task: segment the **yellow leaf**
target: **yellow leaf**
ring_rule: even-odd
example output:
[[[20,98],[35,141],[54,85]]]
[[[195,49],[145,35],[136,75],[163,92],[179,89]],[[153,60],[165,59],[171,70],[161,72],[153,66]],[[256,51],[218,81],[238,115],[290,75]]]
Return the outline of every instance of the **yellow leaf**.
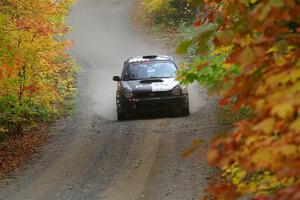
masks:
[[[2,127],[0,127],[0,135],[2,133],[6,133],[8,130]]]
[[[250,3],[254,4],[259,0],[250,0]]]
[[[223,46],[215,49],[212,53],[212,55],[225,54],[231,51],[233,47],[230,45],[228,46]]]
[[[290,126],[290,130],[294,131],[298,133],[300,133],[300,119],[298,119],[294,121]]]
[[[268,49],[266,53],[273,53],[278,51],[278,48],[276,47],[272,47]]]
[[[278,66],[282,66],[286,64],[287,61],[286,61],[284,57],[280,56],[277,56],[276,60],[275,58],[276,63]]]
[[[273,88],[278,86],[278,84],[280,84],[284,76],[281,74],[275,74],[277,75],[272,75],[267,78],[266,81],[266,85],[269,87]]]
[[[300,69],[295,69],[295,71],[294,69],[290,75],[290,79],[293,83],[299,80],[300,78]]]
[[[273,118],[268,118],[264,120],[255,126],[254,126],[253,130],[257,131],[261,131],[267,134],[268,134],[272,133],[275,123],[275,119]]]
[[[284,145],[279,148],[279,152],[285,156],[291,156],[297,154],[298,151],[296,150],[298,149],[296,145],[286,144]]]
[[[275,106],[273,108],[271,112],[272,115],[276,115],[282,119],[284,119],[291,115],[293,113],[294,109],[292,104],[287,102],[287,103],[278,104]]]
[[[257,166],[258,167],[263,167],[263,168],[267,166],[269,166],[269,164],[271,164],[274,160],[274,156],[273,152],[267,149],[263,149],[263,148],[257,151],[252,155],[251,159]]]
[[[240,184],[242,180],[247,174],[248,173],[244,170],[240,170],[242,169],[238,170],[235,174],[235,177],[232,179],[234,184]]]
[[[224,65],[223,63],[223,68],[225,69],[229,69],[234,65],[226,63]]]
[[[265,106],[266,100],[262,99],[261,99],[257,101],[256,103],[256,107],[259,111],[260,110]]]

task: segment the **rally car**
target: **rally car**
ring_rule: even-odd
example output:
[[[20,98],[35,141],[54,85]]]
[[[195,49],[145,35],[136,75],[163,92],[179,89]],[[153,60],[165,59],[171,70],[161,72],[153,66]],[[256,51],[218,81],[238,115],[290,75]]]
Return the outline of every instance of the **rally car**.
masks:
[[[171,111],[174,113],[182,115],[189,115],[189,99],[187,89],[186,87],[181,85],[176,79],[176,72],[178,69],[176,64],[171,56],[157,55],[150,55],[152,56],[132,57],[125,61],[121,75],[122,76],[114,76],[113,80],[118,82],[116,95],[117,115],[118,120],[123,120],[137,113],[142,113],[159,111],[157,112],[165,111]]]

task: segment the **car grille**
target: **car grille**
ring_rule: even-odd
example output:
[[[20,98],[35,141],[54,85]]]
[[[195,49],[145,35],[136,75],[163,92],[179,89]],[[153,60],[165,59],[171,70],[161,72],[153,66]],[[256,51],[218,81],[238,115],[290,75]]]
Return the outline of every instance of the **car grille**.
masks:
[[[167,97],[171,96],[171,92],[169,91],[165,91],[161,92],[153,92],[139,93],[135,93],[135,97],[140,98],[147,98],[162,97]]]

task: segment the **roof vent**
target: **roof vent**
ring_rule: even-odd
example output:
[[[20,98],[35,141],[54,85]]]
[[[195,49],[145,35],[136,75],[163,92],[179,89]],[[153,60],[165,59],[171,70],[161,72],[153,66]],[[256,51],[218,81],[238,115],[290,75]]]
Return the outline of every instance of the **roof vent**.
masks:
[[[143,56],[143,59],[153,59],[157,58],[157,55],[150,55],[146,56]]]

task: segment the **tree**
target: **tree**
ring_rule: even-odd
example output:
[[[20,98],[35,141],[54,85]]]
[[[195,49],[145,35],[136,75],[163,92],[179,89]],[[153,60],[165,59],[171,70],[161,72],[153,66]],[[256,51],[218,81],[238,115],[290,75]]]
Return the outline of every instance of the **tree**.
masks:
[[[216,199],[234,199],[249,193],[253,199],[299,199],[300,193],[299,177],[300,173],[300,80],[300,2],[296,0],[206,0],[197,2],[202,9],[194,26],[201,27],[211,24],[217,25],[209,30],[201,32],[190,41],[184,41],[179,49],[184,52],[188,50],[191,45],[196,45],[196,54],[207,55],[211,50],[208,46],[210,39],[217,49],[226,46],[233,46],[232,50],[226,59],[225,64],[239,66],[239,74],[229,74],[223,78],[223,82],[227,87],[220,102],[223,106],[230,103],[234,105],[233,112],[245,107],[249,107],[253,113],[252,117],[236,122],[234,131],[216,138],[211,144],[208,159],[214,165],[223,169],[227,181],[210,188]]]
[[[72,44],[62,37],[68,32],[68,28],[65,24],[65,18],[69,11],[69,7],[73,1],[69,0],[53,1],[51,0],[0,0],[0,67],[0,126],[2,130],[21,133],[24,126],[30,124],[38,119],[46,119],[60,111],[64,98],[70,95],[74,90],[74,78],[75,66],[73,60],[64,52]]]

